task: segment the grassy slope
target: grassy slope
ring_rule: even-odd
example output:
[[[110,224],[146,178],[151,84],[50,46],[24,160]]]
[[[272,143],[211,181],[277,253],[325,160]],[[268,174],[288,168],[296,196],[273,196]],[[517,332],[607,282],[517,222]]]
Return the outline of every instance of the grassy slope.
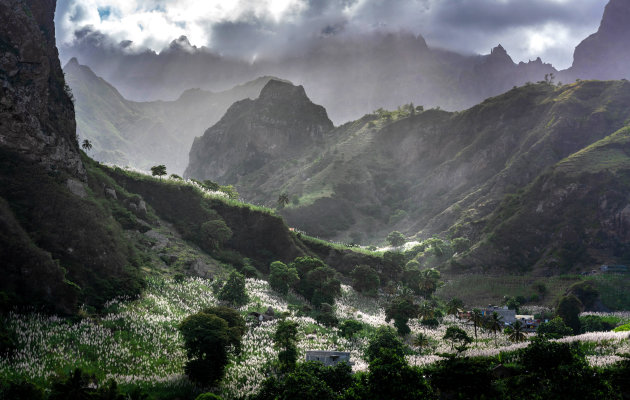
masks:
[[[630,127],[626,127],[562,160],[519,193],[507,197],[485,223],[486,227],[484,236],[475,248],[459,262],[465,265],[496,265],[528,270],[531,265],[537,273],[550,274],[586,269],[590,271],[592,265],[603,264],[630,264],[630,253],[627,209],[629,204],[627,194],[630,190]],[[518,241],[512,240],[516,236]]]

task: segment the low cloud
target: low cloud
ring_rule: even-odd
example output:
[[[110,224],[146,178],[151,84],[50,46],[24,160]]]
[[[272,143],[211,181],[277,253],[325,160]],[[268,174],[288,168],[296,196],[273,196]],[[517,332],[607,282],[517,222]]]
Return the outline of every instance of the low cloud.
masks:
[[[84,39],[97,40],[116,46],[125,41],[127,51],[140,51],[150,49],[158,52],[168,47],[171,41],[185,34],[193,46],[206,46],[216,53],[250,59],[259,56],[274,56],[298,53],[322,36],[363,34],[376,31],[407,31],[424,36],[429,45],[469,53],[488,53],[490,49],[501,42],[515,61],[525,61],[539,57],[561,68],[571,65],[573,49],[581,40],[596,30],[602,15],[606,0],[445,0],[241,0],[230,2],[213,0],[58,0],[56,17],[58,42],[71,46]],[[92,35],[85,35],[86,28]]]

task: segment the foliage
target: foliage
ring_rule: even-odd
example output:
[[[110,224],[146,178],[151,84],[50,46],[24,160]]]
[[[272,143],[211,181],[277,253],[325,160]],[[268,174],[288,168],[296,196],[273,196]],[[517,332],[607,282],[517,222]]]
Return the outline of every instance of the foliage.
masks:
[[[225,301],[236,306],[242,306],[248,302],[248,297],[245,285],[245,277],[241,274],[235,271],[231,272],[227,281],[220,290],[218,294],[218,299],[221,301]]]
[[[388,251],[383,254],[383,266],[381,282],[384,283],[388,281],[396,281],[403,270],[406,260],[404,253],[392,251]]]
[[[366,295],[373,297],[377,295],[377,292],[380,285],[380,280],[377,272],[371,267],[367,265],[357,265],[353,270],[351,274],[353,281],[353,288],[359,292]]]
[[[573,329],[574,333],[579,333],[580,329],[580,324],[579,315],[583,308],[582,304],[576,296],[572,295],[568,295],[561,298],[556,311],[557,315],[563,319],[566,325]]]
[[[599,316],[595,315],[587,315],[581,316],[579,318],[581,330],[580,331],[581,333],[603,331],[610,331],[615,328],[615,324],[610,322],[603,318]]]
[[[278,323],[274,336],[274,347],[279,350],[278,356],[278,360],[282,371],[290,371],[295,367],[297,359],[297,330],[298,326],[295,322],[283,320]]]
[[[278,209],[282,209],[287,205],[288,205],[290,201],[289,196],[286,192],[282,192],[278,197],[277,201]]]
[[[153,176],[157,176],[161,178],[163,176],[167,174],[166,166],[164,165],[158,165],[151,167],[151,172]]]
[[[572,335],[574,333],[572,328],[568,327],[565,323],[563,319],[559,317],[556,317],[551,320],[547,322],[540,324],[536,331],[539,336],[551,339],[558,339],[563,337]]]
[[[393,247],[399,247],[403,245],[406,241],[405,237],[401,232],[397,231],[393,231],[387,235],[386,239],[389,244]]]
[[[91,142],[87,139],[84,139],[81,145],[82,148],[86,151],[87,151],[91,150],[93,146]]]
[[[446,312],[449,316],[450,315],[458,316],[460,311],[463,311],[464,303],[461,299],[457,298],[451,298],[448,302],[446,306]]]
[[[311,257],[299,257],[288,267],[297,269],[300,280],[297,287],[298,291],[310,301],[314,305],[318,307],[323,303],[334,304],[335,298],[341,294],[341,283],[336,277],[336,272],[331,268],[324,264],[321,260]]]
[[[414,318],[418,316],[418,307],[414,302],[412,297],[407,295],[398,295],[389,303],[385,310],[386,320],[388,322],[393,319],[397,332],[400,336],[404,336],[411,332],[407,324],[410,318]]]
[[[196,397],[195,400],[223,400],[222,397],[219,396],[212,393],[203,393]]]
[[[184,319],[179,326],[187,353],[188,361],[185,366],[185,370],[190,379],[204,385],[214,384],[221,379],[228,361],[229,351],[238,351],[242,336],[245,331],[245,324],[240,315],[233,310],[223,307],[207,308],[199,313],[191,315]]]
[[[483,322],[484,322],[482,313],[480,309],[474,308],[470,313],[468,320],[473,323],[474,329],[475,339],[477,339],[477,330],[479,327],[483,327]]]
[[[508,335],[509,339],[514,342],[519,343],[525,341],[526,338],[523,325],[520,320],[519,322],[518,320],[513,323],[509,329],[506,328]]]
[[[440,283],[441,274],[440,276],[440,272],[433,268],[422,270],[419,283],[419,291],[422,296],[426,298],[430,297],[437,289]]]
[[[221,247],[224,243],[232,237],[233,232],[227,225],[223,219],[219,218],[213,220],[207,221],[202,224],[201,227],[202,240],[204,240],[209,248],[217,248]]]
[[[361,322],[354,320],[344,320],[339,327],[339,330],[342,336],[347,339],[352,339],[359,331],[363,330],[364,326]]]
[[[380,326],[371,338],[365,351],[364,357],[369,363],[381,356],[384,350],[390,351],[394,354],[400,357],[404,357],[405,353],[407,352],[407,348],[397,336],[394,330],[388,326]]]
[[[275,261],[271,263],[270,268],[269,283],[272,289],[284,295],[288,293],[289,288],[295,286],[299,281],[298,271],[293,267],[289,267],[285,264],[279,261]]]
[[[461,328],[457,326],[449,326],[447,329],[443,339],[451,342],[451,349],[456,348],[459,353],[463,352],[466,348],[466,346],[472,342],[472,340],[465,331]]]

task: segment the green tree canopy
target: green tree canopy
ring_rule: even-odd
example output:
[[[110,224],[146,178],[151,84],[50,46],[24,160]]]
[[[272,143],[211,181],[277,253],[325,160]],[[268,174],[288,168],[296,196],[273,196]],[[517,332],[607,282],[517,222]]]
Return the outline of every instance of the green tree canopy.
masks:
[[[298,326],[296,322],[285,320],[281,320],[277,326],[274,335],[274,347],[279,350],[278,359],[281,369],[281,370],[286,371],[292,370],[295,366],[297,361],[297,330]]]
[[[405,237],[402,233],[398,231],[393,231],[387,235],[386,239],[389,244],[393,247],[399,247],[406,243],[406,239]]]
[[[157,176],[161,178],[163,176],[167,174],[166,166],[164,165],[159,165],[151,167],[151,171],[153,176]]]
[[[220,248],[224,243],[232,237],[233,232],[227,225],[223,219],[219,218],[204,222],[201,226],[201,230],[202,238],[204,242],[209,248],[214,249]]]
[[[294,286],[299,280],[298,272],[294,267],[290,267],[279,261],[273,261],[270,266],[270,270],[269,283],[272,289],[282,294],[286,295],[290,287]]]
[[[573,329],[573,332],[577,335],[580,331],[580,324],[579,315],[583,308],[581,301],[574,295],[570,294],[570,295],[562,297],[559,302],[557,307],[556,314],[563,319],[566,325]]]
[[[400,295],[395,297],[385,309],[386,321],[388,322],[393,319],[397,331],[400,336],[404,336],[411,332],[407,324],[410,319],[418,316],[418,306],[414,302],[412,297],[407,295]]]
[[[376,296],[378,289],[380,285],[380,280],[377,272],[371,267],[367,265],[356,265],[351,274],[353,281],[353,288],[359,292],[366,295],[371,296]]]
[[[450,325],[447,329],[443,338],[446,342],[447,341],[451,342],[451,349],[457,348],[458,352],[465,350],[465,347],[473,341],[466,332],[460,327],[455,325]]]
[[[199,313],[191,315],[184,319],[179,326],[188,358],[185,368],[186,373],[190,379],[203,385],[213,384],[222,378],[224,369],[227,364],[229,351],[239,349],[241,338],[244,332],[244,323],[241,316],[224,308],[209,308]],[[220,315],[226,317],[229,321],[224,320]]]
[[[247,304],[248,300],[248,296],[246,291],[245,278],[243,275],[235,271],[231,272],[227,281],[220,290],[218,295],[218,299],[229,303],[235,306],[241,306]]]

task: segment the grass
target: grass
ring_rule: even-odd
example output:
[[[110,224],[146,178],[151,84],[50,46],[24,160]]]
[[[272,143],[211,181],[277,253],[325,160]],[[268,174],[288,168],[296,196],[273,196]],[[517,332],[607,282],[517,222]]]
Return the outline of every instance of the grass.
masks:
[[[594,282],[596,287],[600,293],[601,300],[604,305],[614,310],[630,310],[630,274],[599,274],[588,279]]]
[[[564,293],[569,286],[582,279],[576,275],[563,275],[542,279],[538,277],[526,276],[492,276],[468,274],[451,276],[446,274],[443,279],[446,283],[436,291],[437,297],[446,300],[453,298],[461,298],[467,306],[485,306],[489,304],[500,304],[505,296],[523,296],[527,298],[537,293],[533,287],[535,283],[543,282],[547,289],[547,294],[535,304],[549,306],[554,303],[558,296]]]

